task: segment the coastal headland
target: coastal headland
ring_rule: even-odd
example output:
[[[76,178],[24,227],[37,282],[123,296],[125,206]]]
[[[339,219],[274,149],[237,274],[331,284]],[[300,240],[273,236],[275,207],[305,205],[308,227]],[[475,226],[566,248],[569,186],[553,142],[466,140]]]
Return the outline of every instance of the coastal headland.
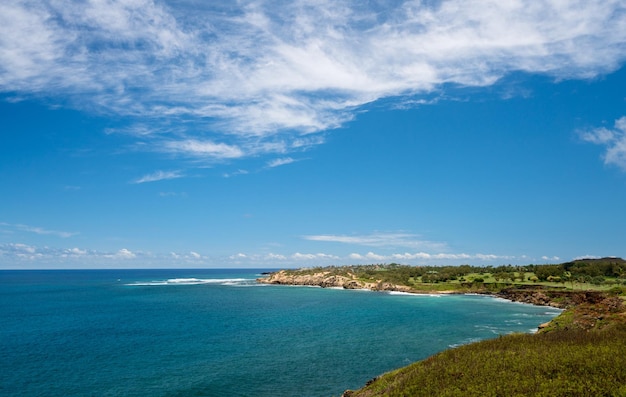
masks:
[[[331,271],[318,271],[313,273],[306,271],[293,271],[282,270],[270,274],[266,277],[257,279],[257,282],[267,284],[314,286],[325,288],[364,289],[375,291],[417,292],[410,287],[391,283],[380,280],[373,282],[364,281],[358,278],[355,274],[348,272],[344,275],[333,274]]]
[[[320,268],[276,271],[258,279],[259,283],[286,285],[316,286],[324,288],[364,289],[375,291],[397,291],[406,293],[449,294],[475,293],[492,295],[512,301],[561,308],[565,310],[549,323],[538,324],[538,333],[532,334],[508,335],[451,349],[370,380],[361,390],[345,390],[344,397],[383,396],[554,396],[626,396],[626,261],[620,258],[602,258],[547,265],[484,267],[413,267],[394,264]]]
[[[415,281],[411,283],[395,283],[391,281],[385,281],[394,270],[385,270],[384,277],[377,279],[365,279],[362,274],[354,271],[354,267],[335,268],[284,270],[280,270],[257,279],[257,283],[282,285],[303,286],[315,286],[323,288],[362,289],[376,291],[399,292],[421,294],[460,294],[473,293],[491,295],[512,301],[544,306],[550,306],[564,309],[587,302],[597,303],[605,299],[606,293],[600,289],[568,289],[564,286],[547,283],[519,284],[503,282],[485,283],[483,278],[478,282],[474,281],[469,282],[429,284]]]

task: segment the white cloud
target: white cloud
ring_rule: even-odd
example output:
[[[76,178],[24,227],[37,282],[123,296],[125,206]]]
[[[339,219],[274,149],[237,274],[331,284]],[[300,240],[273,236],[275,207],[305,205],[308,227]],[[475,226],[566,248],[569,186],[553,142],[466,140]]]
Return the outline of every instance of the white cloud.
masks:
[[[14,252],[21,253],[33,254],[37,251],[35,247],[24,244],[19,243],[15,243],[13,244],[9,244],[5,247],[9,250]]]
[[[381,261],[383,261],[387,258],[383,255],[379,255],[372,252],[368,252],[364,257],[370,260]]]
[[[523,255],[518,257],[492,254],[438,253],[417,252],[395,253],[386,254],[370,251],[363,253],[355,252],[345,256],[326,252],[308,253],[296,252],[291,254],[275,253],[239,253],[227,256],[204,256],[195,251],[184,253],[154,253],[142,251],[132,251],[124,247],[115,252],[103,252],[73,247],[64,249],[36,246],[18,243],[0,244],[0,268],[39,268],[43,267],[90,268],[112,267],[133,268],[152,267],[171,268],[201,265],[210,267],[216,265],[258,268],[262,267],[275,268],[280,267],[321,266],[378,263],[398,263],[410,265],[457,265],[467,263],[478,265],[486,263],[517,263],[524,264],[537,262]],[[559,257],[552,257],[553,262]]]
[[[591,259],[599,259],[603,258],[601,256],[593,255],[581,255],[583,256],[578,256],[573,258],[572,260],[576,260]]]
[[[16,231],[32,233],[40,235],[50,235],[62,238],[68,238],[79,234],[75,232],[70,232],[46,229],[41,227],[32,226],[21,224],[12,224],[0,222],[0,226],[3,226],[13,231]]]
[[[114,266],[119,264],[118,260],[122,260],[125,262],[148,258],[149,255],[142,253],[135,253],[125,248],[120,249],[116,252],[101,252],[75,247],[66,249],[28,245],[19,243],[9,243],[7,244],[0,244],[0,258],[2,258],[1,266],[6,267],[22,266],[35,268],[48,267],[87,267]]]
[[[311,260],[316,259],[316,255],[312,254],[306,254],[296,253],[292,255],[292,258],[296,260]]]
[[[339,259],[339,257],[332,255],[322,253],[312,254],[295,253],[290,257],[293,259],[298,261],[305,260],[320,260]]]
[[[250,172],[249,171],[241,169],[239,169],[235,171],[230,173],[224,173],[223,176],[225,178],[229,178],[235,176],[242,175],[246,175]]]
[[[86,250],[82,250],[78,248],[70,248],[72,249],[67,249],[66,252],[68,255],[75,256],[82,256],[87,255],[87,251]]]
[[[583,140],[594,144],[603,145],[606,150],[603,156],[604,163],[608,165],[614,165],[626,173],[626,115],[615,121],[613,130],[601,127],[587,131],[580,132],[580,136]]]
[[[280,158],[272,160],[267,163],[268,168],[272,168],[284,165],[290,164],[297,161],[290,157],[285,157],[287,158]]]
[[[119,259],[132,259],[136,258],[136,254],[125,248],[123,248],[113,255],[114,258]]]
[[[150,174],[146,175],[131,182],[135,184],[140,184],[150,182],[165,180],[175,179],[185,177],[180,171],[160,171],[160,170]]]
[[[615,70],[626,58],[626,14],[622,0],[553,1],[547,0],[454,0],[430,2],[408,0],[392,2],[329,2],[256,0],[233,3],[227,7],[207,4],[200,8],[187,2],[142,0],[135,1],[5,0],[0,5],[0,90],[21,97],[45,97],[83,110],[126,115],[138,125],[119,129],[143,141],[147,149],[218,161],[295,150],[304,135],[337,127],[354,117],[354,109],[382,98],[403,96],[409,100],[449,85],[487,86],[513,70],[545,74],[558,78],[587,78]],[[623,162],[623,141],[615,142],[606,156],[608,162]]]
[[[200,157],[210,159],[230,159],[243,157],[245,154],[239,147],[230,145],[223,143],[216,143],[212,141],[191,139],[179,141],[170,141],[163,144],[162,150],[168,152],[186,155],[187,156]]]
[[[615,131],[602,127],[588,131],[584,131],[580,133],[581,138],[586,141],[591,143],[598,144],[607,144],[611,142],[615,139]]]
[[[449,264],[461,261],[477,260],[482,261],[509,260],[515,259],[515,257],[490,254],[443,253],[428,253],[424,252],[408,253],[395,253],[387,255],[378,254],[373,252],[368,252],[367,254],[351,253],[348,258],[355,260],[375,260],[381,262],[396,262],[417,264],[430,262],[435,263]]]
[[[271,253],[264,256],[265,261],[266,260],[277,260],[282,261],[287,259],[288,258],[284,255]]]
[[[561,260],[560,259],[558,256],[551,256],[553,257],[546,256],[542,256],[541,259],[545,261],[557,262]]]
[[[442,249],[446,246],[444,243],[422,240],[418,235],[407,233],[373,233],[366,235],[311,235],[303,236],[305,240],[324,242],[332,242],[348,244],[352,244],[375,247],[400,247],[419,248]]]

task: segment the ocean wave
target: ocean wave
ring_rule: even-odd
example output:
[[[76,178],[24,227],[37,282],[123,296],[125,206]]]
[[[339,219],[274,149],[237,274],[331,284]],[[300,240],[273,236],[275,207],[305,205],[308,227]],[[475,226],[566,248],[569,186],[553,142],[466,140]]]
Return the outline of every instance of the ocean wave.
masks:
[[[213,284],[237,286],[249,284],[255,280],[242,278],[222,279],[211,279],[189,278],[171,278],[173,279],[149,281],[139,281],[127,284],[127,286],[156,286],[179,285],[190,285]]]
[[[453,349],[461,346],[473,343],[478,342],[482,340],[481,338],[469,338],[465,340],[458,343],[450,344],[449,343],[448,347]]]
[[[423,297],[435,297],[440,298],[445,295],[448,295],[446,294],[431,293],[427,294],[421,293],[416,293],[397,291],[389,291],[388,294],[391,295],[402,295],[406,296]]]
[[[489,325],[474,325],[474,328],[491,332],[493,334],[500,335],[503,331],[500,327]]]

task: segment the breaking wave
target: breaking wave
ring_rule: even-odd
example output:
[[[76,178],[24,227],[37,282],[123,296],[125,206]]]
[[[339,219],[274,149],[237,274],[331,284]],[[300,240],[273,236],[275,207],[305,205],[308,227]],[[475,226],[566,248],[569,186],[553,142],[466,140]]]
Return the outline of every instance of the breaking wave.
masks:
[[[141,281],[125,284],[129,286],[157,286],[180,285],[191,285],[212,284],[236,286],[243,286],[255,284],[255,280],[251,279],[242,278],[220,279],[183,278],[172,278],[165,280]]]

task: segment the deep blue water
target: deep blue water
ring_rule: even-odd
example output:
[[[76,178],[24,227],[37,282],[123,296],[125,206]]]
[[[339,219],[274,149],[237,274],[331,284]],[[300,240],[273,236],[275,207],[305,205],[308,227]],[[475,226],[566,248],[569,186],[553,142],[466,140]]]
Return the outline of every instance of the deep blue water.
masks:
[[[454,346],[511,332],[530,332],[559,313],[556,309],[513,303],[491,297],[467,295],[433,296],[393,294],[362,291],[263,285],[254,283],[260,270],[197,270],[13,271],[0,271],[0,396],[339,396],[345,389],[361,387],[368,379]]]

